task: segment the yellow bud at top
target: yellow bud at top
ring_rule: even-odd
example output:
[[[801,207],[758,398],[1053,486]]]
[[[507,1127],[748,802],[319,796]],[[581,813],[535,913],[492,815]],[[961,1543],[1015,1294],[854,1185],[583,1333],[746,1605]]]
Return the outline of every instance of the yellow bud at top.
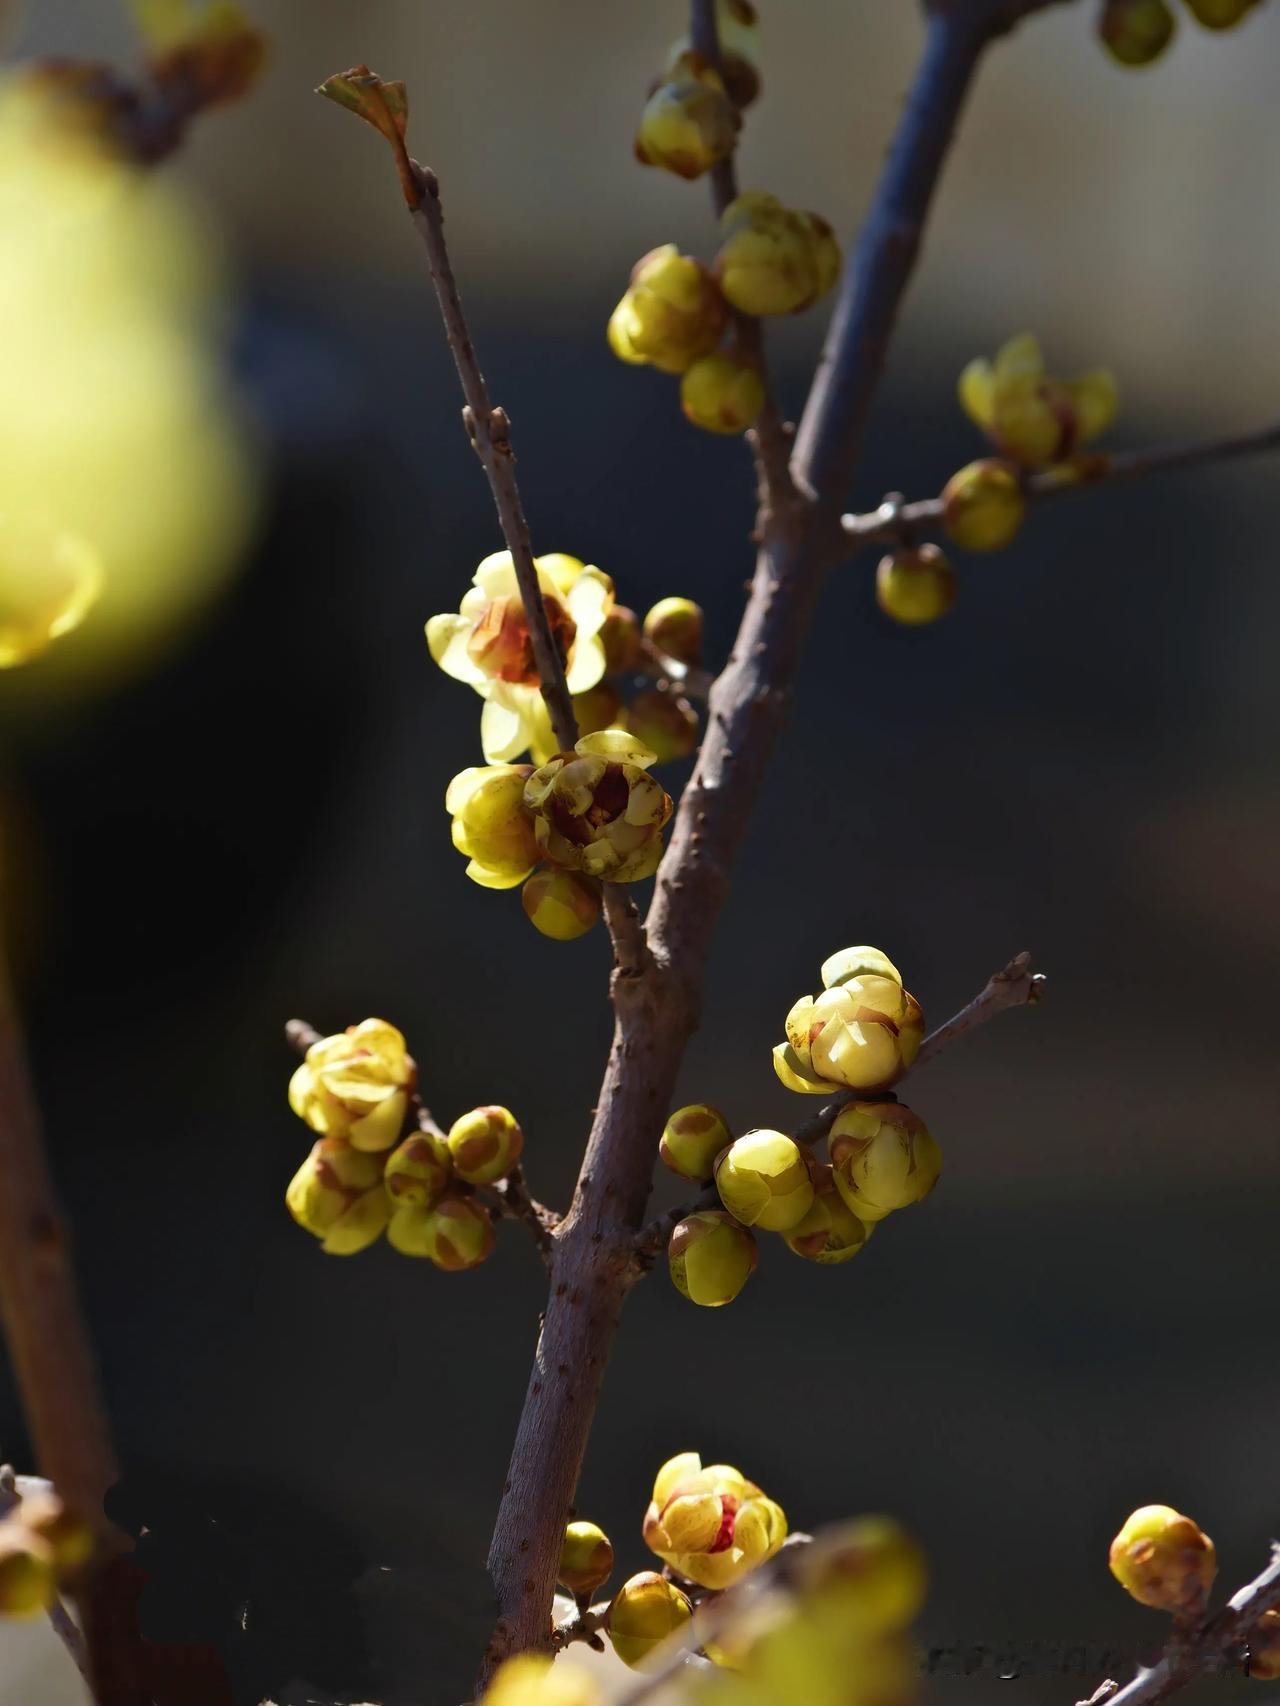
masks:
[[[605,1626],[615,1652],[624,1663],[635,1668],[676,1631],[688,1623],[692,1615],[691,1601],[675,1584],[656,1572],[645,1571],[632,1576],[621,1586],[610,1605]]]
[[[1202,1612],[1216,1573],[1216,1552],[1212,1542],[1191,1519],[1164,1505],[1150,1505],[1134,1510],[1110,1545],[1109,1562],[1111,1572],[1130,1595],[1143,1604],[1173,1614],[1195,1616]]]
[[[681,56],[670,80],[657,86],[643,110],[635,145],[636,157],[644,164],[660,167],[687,179],[696,179],[733,151],[739,120],[717,71],[692,53]]]
[[[460,1117],[450,1128],[447,1141],[454,1169],[460,1177],[472,1184],[490,1183],[509,1174],[519,1160],[523,1147],[522,1129],[509,1110],[501,1106],[489,1105],[477,1108]]]
[[[1105,0],[1097,24],[1098,37],[1114,61],[1126,67],[1140,67],[1152,63],[1164,54],[1175,33],[1175,16],[1166,0]]]
[[[610,1539],[599,1526],[589,1521],[575,1520],[567,1524],[557,1576],[558,1581],[576,1596],[588,1596],[607,1579],[613,1570],[614,1552]]]
[[[820,975],[824,988],[832,988],[864,975],[886,977],[902,985],[902,977],[896,967],[881,950],[865,945],[842,949],[827,958],[821,966]]]
[[[942,492],[943,524],[949,537],[965,550],[976,552],[1000,549],[1008,545],[1018,532],[1025,518],[1027,506],[1017,472],[1010,464],[994,459],[984,459],[967,464],[950,478]]]

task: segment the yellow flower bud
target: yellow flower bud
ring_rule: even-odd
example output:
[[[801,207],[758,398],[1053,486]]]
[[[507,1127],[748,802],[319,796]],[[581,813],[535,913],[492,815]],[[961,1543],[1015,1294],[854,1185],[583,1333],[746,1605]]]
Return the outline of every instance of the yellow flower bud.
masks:
[[[95,552],[84,540],[38,517],[0,513],[0,669],[23,665],[43,653],[54,641],[76,628],[96,601],[102,585],[102,568]]]
[[[57,1593],[56,1566],[52,1547],[17,1520],[11,1518],[0,1523],[0,1615],[21,1619],[35,1617],[45,1612],[52,1605]]]
[[[996,459],[983,459],[968,464],[952,476],[943,489],[943,524],[949,537],[963,549],[974,552],[994,550],[1007,546],[1017,534],[1025,518],[1027,505],[1016,470],[1009,464]]]
[[[603,1706],[604,1697],[594,1678],[570,1659],[554,1661],[544,1654],[525,1652],[506,1660],[499,1668],[485,1692],[485,1706]]]
[[[691,423],[705,430],[722,434],[740,434],[754,424],[763,409],[766,398],[763,371],[756,359],[732,347],[701,358],[690,366],[682,377],[680,391],[682,411]]]
[[[508,1108],[496,1105],[487,1105],[475,1109],[457,1119],[450,1128],[447,1140],[454,1169],[460,1177],[472,1184],[490,1183],[507,1175],[519,1160],[523,1147],[523,1131]]]
[[[297,1223],[321,1240],[325,1253],[345,1255],[358,1253],[376,1241],[390,1218],[392,1204],[383,1183],[383,1156],[356,1150],[348,1140],[337,1136],[319,1139],[291,1181],[286,1193],[286,1204]]]
[[[1175,34],[1175,16],[1166,0],[1105,0],[1097,25],[1098,36],[1109,54],[1122,66],[1139,67],[1152,63],[1165,52]]]
[[[722,244],[714,265],[714,273],[727,300],[741,312],[755,317],[796,313],[812,305],[834,285],[842,265],[841,249],[829,223],[818,214],[786,208],[776,197],[760,191],[746,191],[728,205],[721,217]]]
[[[787,1524],[783,1509],[729,1464],[703,1467],[698,1453],[683,1453],[662,1465],[642,1527],[646,1545],[682,1576],[714,1591],[727,1587],[775,1554],[786,1538]]]
[[[758,15],[750,0],[716,0],[716,14],[721,63],[726,91],[736,107],[742,111],[754,102],[760,94]],[[674,42],[669,52],[665,75],[667,80],[673,79],[682,59],[691,52],[691,40],[687,35]]]
[[[699,726],[697,713],[689,701],[677,693],[652,687],[637,694],[625,713],[624,725],[629,733],[655,754],[657,762],[675,761],[687,757],[696,747]]]
[[[888,1102],[851,1102],[835,1117],[829,1137],[829,1152],[836,1185],[848,1208],[863,1222],[874,1223],[896,1209],[918,1202],[932,1191],[941,1173],[941,1151],[922,1120],[902,1103]]]
[[[600,639],[605,652],[606,674],[612,676],[630,673],[638,667],[642,654],[642,639],[639,620],[635,612],[627,607],[615,605],[606,618],[600,632]]]
[[[678,596],[670,596],[658,600],[646,613],[643,625],[644,636],[657,651],[687,665],[695,665],[701,662],[704,630],[704,612],[694,600]]]
[[[571,702],[574,715],[580,734],[592,734],[611,727],[621,726],[624,720],[622,700],[616,690],[603,681],[583,694],[574,695]]]
[[[610,346],[619,358],[630,363],[647,363],[669,373],[683,373],[694,360],[713,351],[727,323],[728,309],[712,275],[700,260],[681,254],[673,243],[650,250],[634,267],[627,290],[610,319],[607,333]]]
[[[927,1567],[924,1555],[915,1540],[891,1517],[870,1515],[845,1522],[821,1535],[797,1561],[796,1591],[809,1611],[820,1618],[836,1617],[849,1633],[865,1637],[901,1631],[915,1620],[924,1602],[927,1584]]]
[[[715,1182],[723,1204],[741,1224],[784,1233],[800,1223],[815,1200],[808,1155],[789,1136],[765,1128],[747,1132],[726,1149],[716,1162]]]
[[[1258,0],[1184,0],[1189,10],[1200,26],[1213,30],[1221,30],[1234,27],[1252,10]]]
[[[901,548],[884,556],[878,565],[876,577],[876,598],[880,609],[893,620],[905,625],[922,625],[934,622],[947,613],[955,602],[957,587],[954,570],[942,551],[936,545],[926,544],[914,549]]]
[[[444,1271],[461,1271],[479,1266],[490,1255],[494,1242],[492,1220],[486,1209],[471,1198],[445,1196],[431,1210],[409,1205],[395,1209],[387,1229],[388,1241],[400,1254],[427,1258]]]
[[[632,1668],[637,1667],[672,1634],[689,1622],[693,1612],[690,1600],[675,1584],[656,1572],[645,1571],[632,1576],[620,1588],[610,1604],[605,1626],[611,1643],[619,1659]]]
[[[525,801],[535,815],[535,830],[540,850],[554,865],[607,881],[629,883],[653,874],[662,856],[661,831],[671,814],[672,800],[647,771],[655,756],[622,730],[610,729],[580,738],[573,753],[561,753],[534,772],[526,785]]]
[[[355,1148],[372,1152],[392,1149],[401,1133],[408,1104],[408,1094],[416,1082],[416,1065],[408,1054],[403,1035],[386,1021],[370,1018],[342,1033],[318,1039],[308,1050],[303,1064],[294,1073],[289,1086],[289,1105],[315,1132],[347,1138]]]
[[[722,1114],[711,1105],[694,1104],[679,1108],[668,1120],[659,1143],[659,1157],[669,1169],[681,1177],[698,1182],[711,1180],[717,1155],[732,1142],[732,1134]]]
[[[454,845],[469,861],[465,874],[481,886],[500,890],[520,885],[540,859],[531,814],[524,803],[524,788],[533,766],[503,764],[468,768],[454,777],[446,791],[445,807],[453,815],[452,834]]]
[[[863,1246],[870,1230],[849,1208],[839,1192],[830,1165],[817,1168],[814,1184],[814,1199],[808,1212],[785,1236],[786,1245],[797,1255],[822,1265],[835,1265],[851,1259]]]
[[[804,997],[793,1006],[785,1020],[787,1042],[774,1050],[775,1071],[787,1087],[807,1093],[828,1093],[833,1085],[864,1091],[885,1089],[912,1066],[923,1036],[923,1014],[916,999],[903,989],[894,969],[892,975],[873,972],[841,976],[841,980],[814,997]],[[862,950],[847,950],[855,956]]]
[[[757,1248],[751,1233],[729,1214],[716,1210],[695,1212],[679,1222],[672,1232],[668,1246],[669,1273],[675,1288],[692,1303],[708,1307],[720,1307],[736,1298],[757,1265]]]
[[[1268,1681],[1280,1680],[1280,1610],[1273,1609],[1264,1613],[1247,1635],[1248,1655],[1246,1674],[1253,1679]]]
[[[568,941],[582,936],[598,922],[602,908],[602,899],[598,883],[573,871],[546,870],[533,874],[525,884],[522,893],[522,902],[527,916],[539,931],[553,940]]]
[[[644,164],[660,167],[687,179],[696,179],[732,152],[736,141],[739,118],[717,71],[694,53],[682,55],[668,80],[654,89],[643,111],[635,146],[636,157]]]
[[[1215,1546],[1193,1520],[1164,1505],[1150,1505],[1134,1510],[1111,1544],[1108,1562],[1112,1573],[1131,1596],[1147,1606],[1173,1614],[1198,1615],[1203,1609],[1217,1569]]]
[[[608,1537],[598,1525],[588,1521],[576,1520],[567,1524],[558,1571],[558,1581],[576,1596],[587,1597],[608,1578],[614,1566],[614,1550]]]
[[[410,1205],[429,1208],[433,1206],[445,1192],[453,1171],[452,1161],[447,1141],[433,1132],[420,1131],[411,1135],[387,1159],[384,1174],[385,1187],[394,1206]]]
[[[13,1518],[51,1549],[57,1574],[62,1577],[79,1570],[90,1559],[95,1549],[94,1533],[90,1524],[81,1517],[68,1510],[62,1499],[52,1492],[36,1492],[25,1495]]]

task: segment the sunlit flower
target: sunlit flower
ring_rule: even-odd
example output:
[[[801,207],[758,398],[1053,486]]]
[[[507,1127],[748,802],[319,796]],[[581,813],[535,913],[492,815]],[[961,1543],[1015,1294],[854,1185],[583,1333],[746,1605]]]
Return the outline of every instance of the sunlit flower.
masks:
[[[1074,380],[1062,380],[1046,373],[1040,347],[1034,336],[1026,332],[1006,342],[992,362],[980,357],[968,363],[957,384],[961,406],[1004,455],[1026,467],[1042,467],[1063,459],[1106,430],[1118,412],[1119,396],[1115,378],[1107,368],[1092,369]]]
[[[535,760],[550,756],[548,723],[523,605],[510,552],[489,555],[479,566],[457,614],[434,615],[425,626],[430,654],[446,673],[474,688],[486,701],[481,720],[481,743],[489,763],[509,762],[533,747]],[[613,603],[613,582],[600,570],[566,554],[555,553],[535,559],[552,634],[564,663],[569,692],[577,695],[595,686],[605,674],[605,651],[599,634]]]
[[[703,1467],[699,1454],[690,1452],[672,1458],[660,1468],[642,1529],[646,1545],[682,1576],[715,1591],[729,1586],[777,1552],[788,1534],[784,1510],[729,1464]]]

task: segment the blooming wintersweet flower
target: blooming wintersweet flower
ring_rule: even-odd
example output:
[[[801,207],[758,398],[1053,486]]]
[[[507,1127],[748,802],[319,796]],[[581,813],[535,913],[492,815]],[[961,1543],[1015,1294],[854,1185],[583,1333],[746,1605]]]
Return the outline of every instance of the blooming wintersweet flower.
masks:
[[[610,882],[633,882],[653,874],[662,856],[661,831],[673,811],[671,799],[647,771],[656,757],[622,729],[609,729],[579,739],[573,753],[562,753],[537,769],[526,784],[525,801],[534,814],[536,840],[543,856],[556,865]]]
[[[1004,455],[1025,467],[1040,468],[1062,460],[1109,428],[1118,410],[1119,392],[1112,372],[1098,367],[1068,382],[1046,373],[1040,347],[1034,336],[1025,332],[1005,343],[992,362],[980,357],[970,362],[959,377],[958,394],[963,409]]]
[[[698,1453],[688,1452],[673,1457],[659,1470],[643,1525],[644,1542],[678,1574],[714,1591],[728,1587],[776,1553],[787,1536],[787,1524],[784,1510],[730,1465],[703,1466]]]
[[[834,1086],[864,1091],[884,1090],[905,1072],[915,1060],[923,1035],[923,1016],[919,1003],[903,987],[899,972],[881,951],[867,947],[845,949],[830,957],[821,970],[825,988],[815,997],[802,997],[789,1011],[785,1023],[787,1041],[773,1049],[777,1077],[790,1089],[805,1094],[829,1094]]]
[[[533,747],[537,757],[547,756],[548,725],[529,631],[511,554],[505,550],[487,557],[480,565],[457,613],[432,616],[425,627],[431,656],[447,674],[473,687],[486,701],[481,720],[481,742],[485,758],[490,764],[508,762]],[[539,583],[553,638],[564,663],[569,692],[578,695],[597,685],[605,673],[605,650],[599,634],[613,603],[613,582],[600,570],[562,552],[535,558]]]
[[[346,1031],[316,1040],[291,1078],[288,1095],[291,1108],[317,1133],[347,1138],[355,1150],[378,1153],[394,1148],[403,1126],[410,1091],[416,1081],[416,1064],[408,1053],[403,1035],[385,1020],[369,1018]]]
[[[455,848],[469,860],[465,874],[475,883],[496,890],[516,887],[530,875],[540,859],[531,811],[524,805],[524,787],[534,768],[528,765],[498,764],[471,767],[454,776],[446,792],[445,806],[452,816],[452,837]]]

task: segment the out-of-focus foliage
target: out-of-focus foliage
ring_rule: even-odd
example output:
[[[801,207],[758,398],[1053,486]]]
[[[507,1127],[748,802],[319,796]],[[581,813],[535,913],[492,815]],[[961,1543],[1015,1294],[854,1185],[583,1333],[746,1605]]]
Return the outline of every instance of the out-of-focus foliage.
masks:
[[[163,174],[139,170],[107,156],[90,135],[55,117],[38,92],[15,81],[0,89],[0,315],[10,332],[0,375],[0,512],[12,527],[38,527],[84,544],[102,566],[102,595],[72,644],[59,645],[29,678],[36,692],[65,692],[145,667],[207,604],[242,555],[253,513],[255,480],[245,428],[226,383],[223,350],[226,271],[215,242],[190,203]]]

